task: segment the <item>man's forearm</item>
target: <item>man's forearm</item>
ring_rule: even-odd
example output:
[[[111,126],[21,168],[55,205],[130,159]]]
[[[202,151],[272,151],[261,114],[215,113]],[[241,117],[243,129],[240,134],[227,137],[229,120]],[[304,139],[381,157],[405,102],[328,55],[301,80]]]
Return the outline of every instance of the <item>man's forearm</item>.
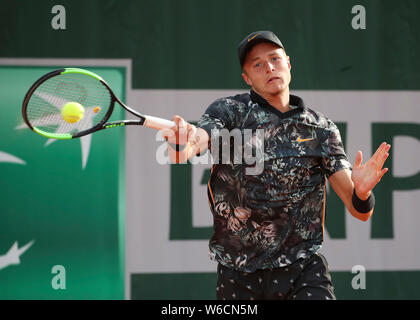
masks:
[[[362,221],[366,221],[370,218],[373,213],[373,208],[368,212],[360,212],[354,207],[352,199],[354,191],[356,191],[356,194],[359,196],[351,179],[351,174],[349,170],[342,170],[337,172],[330,177],[329,181],[334,190],[343,202],[350,213],[354,217]],[[364,199],[359,197],[362,201],[367,199],[369,196]]]

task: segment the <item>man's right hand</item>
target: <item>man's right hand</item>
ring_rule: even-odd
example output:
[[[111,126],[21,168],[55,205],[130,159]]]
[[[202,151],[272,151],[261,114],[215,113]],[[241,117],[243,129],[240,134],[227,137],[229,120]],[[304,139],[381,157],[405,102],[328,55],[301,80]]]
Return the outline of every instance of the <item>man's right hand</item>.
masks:
[[[168,153],[170,158],[173,163],[183,163],[198,154],[206,150],[208,146],[209,137],[206,131],[191,124],[178,115],[175,115],[172,120],[177,124],[171,128],[161,130],[163,137],[168,141]],[[177,147],[179,150],[177,153],[176,149]]]
[[[167,140],[169,144],[176,145],[184,146],[189,142],[194,141],[195,135],[197,130],[195,126],[187,122],[181,117],[179,115],[175,115],[172,119],[176,125],[171,128],[161,130],[163,137]]]

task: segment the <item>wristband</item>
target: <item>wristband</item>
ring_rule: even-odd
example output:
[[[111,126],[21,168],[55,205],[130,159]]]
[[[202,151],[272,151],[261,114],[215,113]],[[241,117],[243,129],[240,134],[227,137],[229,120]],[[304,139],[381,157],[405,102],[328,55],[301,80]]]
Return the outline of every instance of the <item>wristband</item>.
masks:
[[[354,189],[352,198],[352,202],[353,206],[358,212],[363,213],[367,213],[371,211],[374,208],[375,204],[375,197],[372,191],[368,199],[364,200],[362,200],[356,196],[355,189]]]
[[[171,143],[168,142],[168,144],[173,150],[178,151],[176,152],[183,151],[186,147],[186,145],[183,145]]]

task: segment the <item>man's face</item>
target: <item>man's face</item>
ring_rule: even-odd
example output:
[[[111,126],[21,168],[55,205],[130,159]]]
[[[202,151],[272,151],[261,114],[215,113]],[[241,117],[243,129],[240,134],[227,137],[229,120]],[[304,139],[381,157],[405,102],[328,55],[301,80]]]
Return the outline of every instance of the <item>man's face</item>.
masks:
[[[242,76],[246,83],[252,87],[255,91],[261,95],[277,95],[289,86],[291,79],[290,68],[291,70],[290,60],[285,51],[272,43],[263,42],[254,46],[248,54],[244,63]]]

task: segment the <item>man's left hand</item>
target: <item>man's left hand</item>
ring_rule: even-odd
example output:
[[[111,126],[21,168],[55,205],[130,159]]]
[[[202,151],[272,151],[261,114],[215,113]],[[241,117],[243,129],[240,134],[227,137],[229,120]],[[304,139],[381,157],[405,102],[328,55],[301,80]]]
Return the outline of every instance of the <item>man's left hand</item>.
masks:
[[[366,163],[362,164],[363,158],[362,152],[359,150],[356,156],[355,162],[352,169],[351,178],[354,184],[355,191],[357,196],[362,200],[366,200],[370,195],[371,191],[382,178],[384,174],[388,171],[388,168],[381,169],[389,155],[388,151],[392,147],[384,141],[379,147],[374,154]]]

